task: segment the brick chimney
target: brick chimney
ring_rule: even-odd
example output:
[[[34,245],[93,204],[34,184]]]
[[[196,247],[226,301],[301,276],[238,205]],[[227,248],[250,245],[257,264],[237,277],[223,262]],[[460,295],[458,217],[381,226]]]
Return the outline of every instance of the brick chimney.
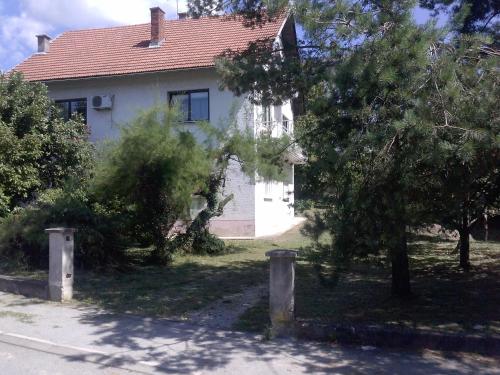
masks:
[[[149,47],[158,47],[163,42],[164,38],[164,18],[165,12],[159,7],[150,8],[151,14],[151,37]]]
[[[49,46],[50,46],[49,42],[51,39],[50,37],[44,34],[40,35],[38,35],[36,36],[38,41],[38,53],[47,53],[49,50]]]

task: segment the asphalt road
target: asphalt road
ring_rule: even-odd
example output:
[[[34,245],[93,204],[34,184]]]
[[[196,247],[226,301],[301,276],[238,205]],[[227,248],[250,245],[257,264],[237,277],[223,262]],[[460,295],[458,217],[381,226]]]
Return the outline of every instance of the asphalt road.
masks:
[[[79,375],[88,374],[234,374],[238,375],[255,374],[402,374],[406,375],[455,374],[500,374],[499,363],[497,359],[466,353],[444,353],[427,351],[415,352],[392,351],[368,347],[343,347],[291,340],[264,341],[259,336],[225,331],[219,331],[184,323],[143,317],[111,314],[91,307],[74,304],[61,304],[29,299],[0,292],[0,375],[21,374],[75,374]]]
[[[45,351],[41,348],[37,349],[27,348],[21,344],[6,343],[0,342],[0,372],[5,375],[9,374],[44,375],[61,375],[70,374],[87,375],[100,374],[105,375],[128,374],[138,374],[139,372],[110,367],[102,367],[99,363],[85,362],[78,362],[72,361],[65,357]]]

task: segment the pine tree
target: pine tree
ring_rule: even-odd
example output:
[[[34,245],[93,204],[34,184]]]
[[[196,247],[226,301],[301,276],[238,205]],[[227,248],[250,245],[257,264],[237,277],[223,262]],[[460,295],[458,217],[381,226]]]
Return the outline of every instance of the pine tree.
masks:
[[[436,44],[432,51],[432,63],[429,70],[430,75],[425,88],[422,92],[421,104],[418,116],[423,121],[427,121],[435,130],[433,137],[435,144],[434,155],[427,166],[428,185],[422,200],[431,220],[459,233],[460,266],[464,269],[469,269],[469,239],[471,226],[490,210],[500,208],[500,119],[498,107],[498,98],[500,94],[500,80],[497,69],[499,52],[488,46],[488,40],[474,35],[460,35],[445,43]]]
[[[327,261],[337,267],[359,256],[387,251],[392,267],[392,292],[403,297],[410,293],[409,272],[406,232],[408,228],[437,222],[460,231],[462,238],[462,266],[468,265],[468,229],[475,216],[498,202],[498,114],[494,104],[498,94],[497,72],[493,67],[498,56],[491,43],[466,43],[450,37],[445,30],[437,29],[432,22],[422,26],[417,26],[411,17],[416,1],[263,1],[191,1],[191,10],[194,15],[210,13],[211,9],[226,10],[244,15],[253,28],[288,10],[304,33],[297,45],[285,40],[281,49],[276,49],[273,40],[261,40],[252,44],[244,51],[228,51],[218,60],[217,67],[224,84],[238,95],[247,94],[255,103],[278,104],[289,98],[304,98],[306,113],[297,120],[296,136],[309,158],[306,169],[313,195],[318,197],[327,209],[317,216],[308,229],[313,238],[318,238],[321,231],[329,231],[335,239],[330,247],[317,243],[311,254],[319,263]]]
[[[248,93],[255,102],[278,103],[299,93],[305,97],[307,112],[298,123],[298,139],[308,154],[310,174],[316,178],[316,189],[330,208],[323,216],[319,226],[333,232],[336,238],[333,252],[336,263],[356,256],[387,249],[392,266],[392,290],[395,295],[406,296],[410,291],[406,228],[414,223],[412,193],[416,177],[412,166],[422,157],[425,147],[414,147],[426,137],[428,128],[422,129],[415,119],[414,110],[416,106],[415,93],[425,81],[429,47],[437,37],[432,28],[417,27],[412,20],[413,1],[342,1],[334,2],[301,0],[288,5],[304,31],[304,39],[298,46],[284,45],[284,55],[276,53],[270,40],[255,43],[242,53],[226,53],[219,61],[218,67],[224,83],[237,94]],[[267,22],[267,18],[280,12],[279,7],[287,3],[266,1],[245,2],[233,1],[230,7],[257,22]],[[270,16],[255,17],[266,5]]]

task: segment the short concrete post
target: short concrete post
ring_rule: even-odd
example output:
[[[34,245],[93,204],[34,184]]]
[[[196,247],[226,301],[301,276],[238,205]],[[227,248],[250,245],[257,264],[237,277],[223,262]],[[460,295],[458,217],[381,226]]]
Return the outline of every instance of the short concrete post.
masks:
[[[270,256],[270,315],[273,335],[278,336],[286,336],[293,334],[294,322],[294,288],[295,266],[295,259],[298,253],[297,251],[282,249],[267,251],[266,256]]]
[[[45,231],[49,233],[49,299],[55,301],[62,301],[71,300],[73,293],[74,267],[73,263],[74,247],[74,235],[75,229],[69,228],[50,228]]]

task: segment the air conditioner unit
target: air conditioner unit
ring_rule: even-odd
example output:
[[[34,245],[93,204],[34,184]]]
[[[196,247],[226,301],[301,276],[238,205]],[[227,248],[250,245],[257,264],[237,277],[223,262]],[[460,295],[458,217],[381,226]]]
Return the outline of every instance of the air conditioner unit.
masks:
[[[111,109],[113,104],[113,95],[97,95],[92,97],[92,107],[96,110],[98,110]]]

